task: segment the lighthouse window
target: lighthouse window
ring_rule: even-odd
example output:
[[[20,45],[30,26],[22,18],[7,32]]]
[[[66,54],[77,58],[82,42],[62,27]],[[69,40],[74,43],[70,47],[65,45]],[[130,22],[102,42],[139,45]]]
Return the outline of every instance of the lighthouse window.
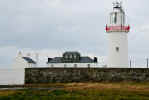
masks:
[[[116,51],[119,52],[119,47],[116,47]]]
[[[122,14],[121,17],[121,24],[124,25],[124,18]]]
[[[116,25],[117,21],[117,13],[115,11],[114,16],[114,22]]]

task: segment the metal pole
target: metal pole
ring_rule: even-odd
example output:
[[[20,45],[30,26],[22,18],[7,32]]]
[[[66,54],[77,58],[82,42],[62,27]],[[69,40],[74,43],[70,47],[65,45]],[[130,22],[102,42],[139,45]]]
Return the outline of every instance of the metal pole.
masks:
[[[130,59],[130,67],[130,69],[132,64],[131,63],[132,63]]]
[[[148,67],[149,61],[148,63],[149,59],[148,58],[146,59],[147,63],[147,69]]]

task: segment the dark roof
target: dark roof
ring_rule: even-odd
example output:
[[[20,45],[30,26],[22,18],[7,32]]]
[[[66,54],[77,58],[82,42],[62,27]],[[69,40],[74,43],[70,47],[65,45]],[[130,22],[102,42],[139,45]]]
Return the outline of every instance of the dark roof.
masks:
[[[79,54],[80,56],[80,53],[76,51],[66,51],[68,52],[64,52],[64,54]]]
[[[46,63],[62,63],[62,57],[57,57],[53,58],[48,62]]]
[[[81,57],[79,61],[77,62],[74,63],[94,63],[94,60],[89,57]],[[46,63],[65,63],[62,61],[62,57],[56,57],[52,59],[48,62]]]
[[[81,57],[80,62],[81,63],[94,63],[94,60],[89,57]]]
[[[37,64],[36,63],[33,59],[32,59],[29,57],[21,57],[29,63]]]

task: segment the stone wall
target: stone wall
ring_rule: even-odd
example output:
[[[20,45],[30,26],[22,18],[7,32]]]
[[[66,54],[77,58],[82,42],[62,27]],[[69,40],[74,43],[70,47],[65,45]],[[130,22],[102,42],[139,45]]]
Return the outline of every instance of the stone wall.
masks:
[[[138,68],[134,69],[128,68],[26,68],[25,71],[25,84],[40,83],[60,83],[77,82],[117,82],[126,81],[143,82],[149,82],[149,69]]]

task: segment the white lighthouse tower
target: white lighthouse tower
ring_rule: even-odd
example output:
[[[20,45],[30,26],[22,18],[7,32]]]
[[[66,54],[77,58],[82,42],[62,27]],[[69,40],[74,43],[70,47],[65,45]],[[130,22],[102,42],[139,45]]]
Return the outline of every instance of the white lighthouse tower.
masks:
[[[108,62],[107,67],[118,68],[126,68],[130,67],[128,65],[128,46],[127,33],[128,33],[130,29],[129,25],[125,25],[125,19],[126,21],[125,14],[125,13],[121,5],[122,4],[118,2],[114,2],[113,5],[113,10],[110,14],[110,15],[109,19],[110,18],[109,22],[106,26],[106,30],[108,37]]]

